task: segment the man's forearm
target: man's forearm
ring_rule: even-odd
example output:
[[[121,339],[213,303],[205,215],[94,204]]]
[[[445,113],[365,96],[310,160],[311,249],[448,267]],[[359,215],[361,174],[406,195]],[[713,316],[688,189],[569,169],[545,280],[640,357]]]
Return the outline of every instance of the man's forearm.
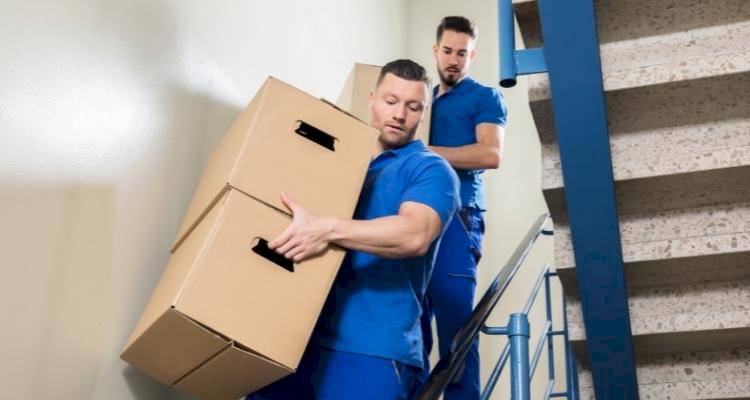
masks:
[[[429,247],[433,238],[429,237],[428,230],[416,224],[408,217],[397,215],[368,220],[349,220],[335,219],[330,236],[331,242],[346,248],[365,252],[388,258],[405,258],[423,255]]]
[[[500,163],[500,153],[499,149],[480,143],[455,147],[429,146],[434,151],[446,159],[451,166],[457,169],[495,169],[499,167]]]

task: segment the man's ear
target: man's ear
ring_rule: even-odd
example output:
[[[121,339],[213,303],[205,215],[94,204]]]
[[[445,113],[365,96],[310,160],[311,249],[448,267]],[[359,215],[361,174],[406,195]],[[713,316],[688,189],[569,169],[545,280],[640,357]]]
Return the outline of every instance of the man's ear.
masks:
[[[368,96],[369,102],[369,107],[371,110],[374,106],[374,99],[375,95],[373,91],[370,91]]]
[[[432,48],[433,55],[437,60],[437,54],[439,50],[438,44],[434,44]]]
[[[470,59],[473,61],[475,59],[476,55],[476,49],[472,49],[470,52]]]

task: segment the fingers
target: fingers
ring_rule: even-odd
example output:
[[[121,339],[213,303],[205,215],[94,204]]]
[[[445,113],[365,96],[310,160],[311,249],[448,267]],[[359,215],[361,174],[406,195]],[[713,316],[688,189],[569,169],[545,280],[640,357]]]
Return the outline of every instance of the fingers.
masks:
[[[305,252],[305,248],[302,246],[296,246],[284,254],[284,257],[290,260],[292,260],[296,262],[301,260],[297,258],[307,252]]]
[[[268,247],[273,250],[275,250],[286,243],[292,238],[294,230],[293,226],[290,224],[279,236],[268,243]]]
[[[308,258],[309,257],[309,253],[305,252],[302,252],[296,255],[292,258],[293,262],[297,263],[302,261]]]
[[[301,239],[292,237],[286,242],[280,246],[278,248],[274,249],[277,253],[285,255],[286,253],[295,247],[299,246],[302,242],[302,240]]]
[[[285,193],[281,192],[281,198],[282,202],[290,211],[294,215],[296,212],[298,207],[295,201]]]
[[[325,245],[319,244],[307,248],[293,256],[292,260],[295,262],[300,262],[307,259],[319,254],[325,251],[327,246]]]

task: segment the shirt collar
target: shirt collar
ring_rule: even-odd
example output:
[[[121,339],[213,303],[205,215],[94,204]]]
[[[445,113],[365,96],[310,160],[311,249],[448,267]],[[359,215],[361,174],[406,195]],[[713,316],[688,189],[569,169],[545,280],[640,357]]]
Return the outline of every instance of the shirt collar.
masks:
[[[376,157],[376,160],[386,157],[396,157],[408,155],[416,152],[424,150],[426,147],[420,139],[416,139],[407,143],[399,148],[386,150]]]

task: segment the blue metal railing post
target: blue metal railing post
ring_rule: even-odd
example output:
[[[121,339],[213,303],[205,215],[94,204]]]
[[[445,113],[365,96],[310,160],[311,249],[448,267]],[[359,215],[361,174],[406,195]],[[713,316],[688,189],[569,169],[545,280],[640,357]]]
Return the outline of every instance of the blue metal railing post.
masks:
[[[552,327],[553,325],[551,289],[549,269],[546,271],[545,276],[545,300],[546,316],[548,324]],[[555,380],[555,372],[554,341],[554,336],[550,336],[547,338],[548,352],[548,367],[549,379],[553,381]]]
[[[578,380],[577,363],[575,359],[575,354],[572,350],[568,335],[567,320],[567,298],[563,295],[562,303],[563,311],[563,328],[564,334],[563,334],[566,369],[566,389],[569,400],[579,400],[578,389]]]
[[[516,78],[515,41],[515,25],[512,0],[498,0],[498,9],[499,37],[500,49],[499,58],[501,75],[500,85],[503,87],[513,87],[516,83]]]
[[[530,330],[527,315],[522,313],[516,313],[511,315],[508,323],[511,359],[511,400],[530,400],[529,344]]]

